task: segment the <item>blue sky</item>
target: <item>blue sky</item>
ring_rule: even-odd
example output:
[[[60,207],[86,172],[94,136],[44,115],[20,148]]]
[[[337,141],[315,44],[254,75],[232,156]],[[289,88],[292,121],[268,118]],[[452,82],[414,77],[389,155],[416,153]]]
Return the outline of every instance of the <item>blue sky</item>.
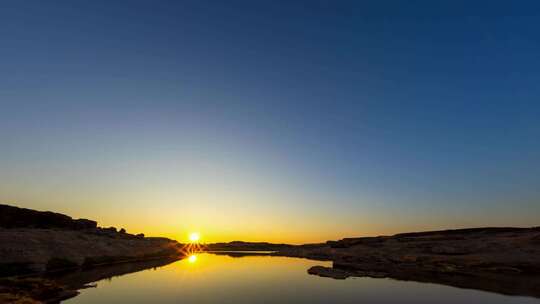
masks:
[[[0,201],[33,208],[53,210],[96,219],[103,223],[180,238],[189,230],[202,230],[213,240],[248,239],[258,240],[315,241],[346,236],[469,226],[526,226],[539,225],[540,199],[540,101],[540,4],[530,1],[62,1],[3,1],[0,5]]]

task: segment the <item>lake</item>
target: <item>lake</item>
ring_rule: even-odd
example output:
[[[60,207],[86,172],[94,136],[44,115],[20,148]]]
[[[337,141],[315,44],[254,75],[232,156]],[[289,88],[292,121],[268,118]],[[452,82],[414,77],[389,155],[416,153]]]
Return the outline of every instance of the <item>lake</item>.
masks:
[[[297,258],[265,256],[255,256],[235,257],[205,253],[200,254],[162,266],[97,281],[96,288],[82,289],[80,295],[64,302],[71,304],[120,303],[382,303],[407,303],[416,304],[427,303],[470,304],[487,303],[493,304],[514,303],[518,304],[539,303],[539,299],[519,296],[508,296],[476,290],[458,288],[435,284],[400,281],[391,279],[351,278],[344,280],[336,280],[307,274],[307,269],[314,265],[331,266],[331,262],[323,262]]]

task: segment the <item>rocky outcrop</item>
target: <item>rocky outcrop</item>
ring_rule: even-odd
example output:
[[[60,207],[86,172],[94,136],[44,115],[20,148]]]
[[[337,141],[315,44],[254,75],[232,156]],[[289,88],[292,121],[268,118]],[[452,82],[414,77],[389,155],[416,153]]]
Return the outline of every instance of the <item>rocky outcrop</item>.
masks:
[[[170,240],[147,238],[116,237],[109,234],[96,233],[95,231],[72,231],[41,229],[0,229],[0,275],[8,276],[70,268],[87,267],[97,265],[145,259],[163,256],[179,255],[178,243]]]
[[[74,268],[85,268],[99,265],[142,260],[170,256],[180,256],[179,244],[175,241],[164,238],[146,238],[140,235],[131,235],[124,230],[118,233],[115,227],[101,228],[94,221],[83,219],[75,220],[68,216],[51,212],[43,212],[4,205],[0,205],[0,277],[42,272],[54,270]]]
[[[97,223],[98,222],[86,219],[75,219],[63,214],[46,211],[39,211],[0,204],[0,228],[38,228],[57,229],[80,230],[97,228]]]
[[[328,277],[336,279],[345,279],[350,276],[351,276],[350,272],[344,270],[336,269],[330,267],[318,266],[314,266],[310,268],[309,268],[307,272],[313,275],[317,275],[323,277]]]
[[[333,267],[316,266],[309,269],[308,273],[321,276],[342,279],[350,276],[363,277],[388,277],[396,279],[438,283],[461,287],[481,289],[509,294],[529,295],[540,297],[540,228],[479,228],[399,234],[392,236],[349,238],[313,246],[295,246],[280,250],[276,255],[316,258],[323,260],[333,261]]]
[[[314,266],[309,268],[307,272],[313,275],[317,275],[323,277],[328,277],[336,279],[345,279],[351,276],[361,277],[382,278],[389,276],[386,272],[364,271],[355,271],[344,269],[330,267],[318,266]]]

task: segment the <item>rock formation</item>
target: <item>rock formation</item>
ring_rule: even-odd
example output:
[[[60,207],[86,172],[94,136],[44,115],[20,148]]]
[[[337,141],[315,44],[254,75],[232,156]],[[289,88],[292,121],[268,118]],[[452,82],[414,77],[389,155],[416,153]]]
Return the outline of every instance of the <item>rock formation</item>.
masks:
[[[116,227],[100,228],[95,221],[84,219],[73,219],[66,215],[50,212],[44,212],[4,205],[0,205],[0,276],[17,275],[69,268],[76,268],[127,261],[141,260],[166,256],[181,255],[178,249],[180,245],[175,241],[164,238],[146,238],[140,235],[134,235],[124,232],[117,232]]]
[[[388,277],[396,279],[438,283],[461,287],[480,289],[508,294],[529,295],[540,297],[540,227],[533,228],[478,228],[398,234],[393,236],[347,238],[337,241],[329,241],[318,246],[296,246],[280,250],[276,255],[303,257],[333,261],[333,267],[314,266],[307,273],[339,279],[343,279],[350,276],[365,277]]]

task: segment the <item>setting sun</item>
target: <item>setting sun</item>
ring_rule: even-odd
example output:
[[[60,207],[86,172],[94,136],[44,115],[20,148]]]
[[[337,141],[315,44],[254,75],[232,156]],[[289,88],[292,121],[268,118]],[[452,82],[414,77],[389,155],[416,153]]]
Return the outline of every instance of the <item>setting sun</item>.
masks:
[[[189,237],[190,242],[195,243],[199,241],[200,239],[200,234],[198,232],[194,232],[190,234]]]

